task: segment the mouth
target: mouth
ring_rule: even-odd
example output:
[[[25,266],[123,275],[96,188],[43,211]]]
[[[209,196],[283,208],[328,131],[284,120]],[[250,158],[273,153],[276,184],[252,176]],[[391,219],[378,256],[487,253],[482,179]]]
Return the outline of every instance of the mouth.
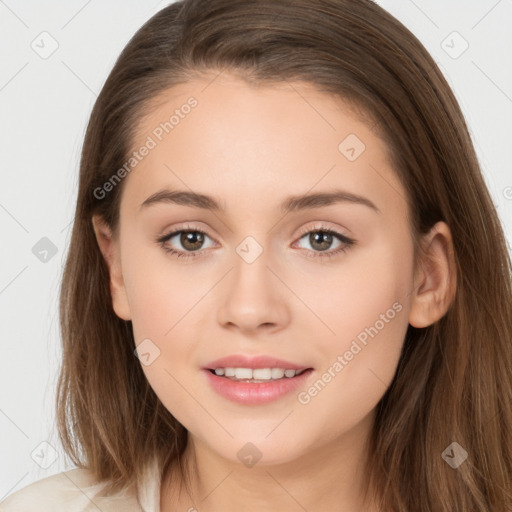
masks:
[[[248,368],[218,367],[220,368],[204,368],[203,373],[206,377],[206,382],[218,395],[232,402],[244,405],[262,405],[280,399],[284,399],[300,388],[305,388],[314,372],[314,368],[303,368],[299,370],[279,368],[260,368],[256,369]]]
[[[236,382],[259,383],[265,383],[284,380],[293,379],[305,373],[313,370],[313,368],[294,369],[288,368],[245,368],[223,367],[206,369],[213,375]]]

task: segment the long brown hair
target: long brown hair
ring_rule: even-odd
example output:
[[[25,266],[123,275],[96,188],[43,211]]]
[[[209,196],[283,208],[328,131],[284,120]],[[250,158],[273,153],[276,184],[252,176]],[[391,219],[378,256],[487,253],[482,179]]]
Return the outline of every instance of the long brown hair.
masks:
[[[62,282],[60,311],[63,346],[63,362],[57,389],[58,432],[65,450],[76,465],[88,468],[114,492],[140,482],[143,465],[156,457],[162,469],[180,460],[187,442],[187,431],[158,400],[135,357],[132,324],[117,317],[113,311],[107,267],[96,242],[91,220],[97,212],[116,233],[123,180],[104,197],[97,198],[93,190],[103,186],[126,161],[133,148],[136,128],[152,99],[170,87],[199,76],[204,71],[232,71],[249,82],[267,84],[296,80],[307,82],[358,107],[377,128],[387,144],[393,165],[407,192],[414,240],[442,219],[452,229],[458,288],[448,312],[437,322],[423,330],[409,326],[395,378],[378,405],[366,475],[384,511],[408,511],[503,512],[512,508],[512,268],[503,230],[484,181],[465,120],[452,91],[433,59],[414,35],[381,7],[369,0],[181,0],[160,11],[142,26],[121,53],[93,108],[82,151],[78,196],[71,240]],[[469,453],[466,461],[454,470],[441,455],[455,441]]]

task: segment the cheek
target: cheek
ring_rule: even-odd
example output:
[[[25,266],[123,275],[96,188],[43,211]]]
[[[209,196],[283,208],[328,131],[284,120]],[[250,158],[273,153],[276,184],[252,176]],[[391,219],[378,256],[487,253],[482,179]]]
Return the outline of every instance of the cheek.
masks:
[[[329,353],[324,366],[320,369],[316,380],[298,396],[299,405],[311,428],[323,428],[324,437],[330,436],[334,437],[341,431],[349,431],[358,424],[374,410],[393,380],[399,360],[404,338],[407,328],[403,321],[404,309],[388,314],[388,324],[383,320],[374,320],[369,314],[369,320],[354,338],[344,337],[326,349]],[[318,426],[328,410],[330,428]]]
[[[322,334],[315,337],[315,344],[324,364],[319,373],[327,372],[310,395],[318,396],[317,403],[334,403],[348,407],[355,411],[368,411],[378,402],[393,379],[399,359],[408,325],[408,312],[410,296],[412,257],[412,246],[397,245],[390,239],[353,254],[326,278],[316,274],[316,287],[312,288],[309,297],[312,308],[330,330],[319,324]]]
[[[135,344],[144,348],[144,353],[149,353],[150,364],[144,364],[143,358],[139,356],[142,368],[151,386],[167,408],[177,414],[193,410],[194,404],[187,392],[200,393],[201,389],[195,389],[196,382],[187,382],[186,390],[178,383],[186,383],[184,377],[190,376],[195,359],[194,355],[199,338],[194,333],[200,334],[206,327],[199,325],[204,315],[199,314],[203,305],[201,299],[212,286],[214,281],[205,274],[200,276],[186,265],[178,264],[162,250],[142,248],[127,252],[127,256],[123,259],[123,270],[125,274],[125,285],[130,307]]]
[[[316,322],[327,352],[329,346],[339,351],[349,346],[351,341],[361,333],[364,340],[364,330],[376,324],[379,329],[379,339],[388,338],[381,333],[389,332],[391,340],[396,338],[390,334],[395,330],[402,332],[407,323],[407,309],[412,283],[412,246],[396,244],[393,238],[381,238],[367,247],[361,247],[354,251],[343,256],[339,263],[327,266],[319,266],[301,274],[294,284],[294,288],[318,319],[311,315],[312,321]]]
[[[179,263],[162,249],[153,247],[143,247],[137,250],[130,251],[123,261],[124,280],[132,317],[132,322],[136,341],[142,338],[153,338],[164,341],[171,339],[174,331],[187,321],[186,314],[207,291],[208,280],[198,276],[192,267]]]
[[[144,348],[139,355],[142,369],[150,385],[165,407],[186,424],[190,415],[198,414],[197,403],[190,396],[200,396],[201,389],[197,389],[197,379],[191,379],[196,345],[196,338],[191,330],[191,321],[195,319],[194,309],[199,310],[201,304],[197,302],[206,292],[207,282],[202,283],[193,278],[184,270],[186,266],[178,265],[167,258],[165,253],[158,255],[156,250],[148,251],[141,250],[132,252],[123,262],[126,272],[125,284],[132,316],[132,327],[136,345]],[[149,354],[148,359],[143,358],[143,354]]]

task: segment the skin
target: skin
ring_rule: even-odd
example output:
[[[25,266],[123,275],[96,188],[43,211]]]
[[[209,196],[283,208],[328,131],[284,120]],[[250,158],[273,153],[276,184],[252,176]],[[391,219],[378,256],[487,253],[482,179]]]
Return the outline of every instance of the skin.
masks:
[[[177,492],[169,473],[162,484],[161,509],[167,511],[197,509],[203,511],[359,511],[363,505],[360,491],[364,475],[361,470],[377,405],[394,377],[408,324],[424,328],[444,316],[454,294],[452,242],[449,226],[439,222],[423,239],[426,257],[415,262],[405,192],[387,158],[387,148],[375,131],[343,101],[303,83],[255,87],[226,72],[213,81],[210,75],[172,88],[159,98],[158,106],[149,111],[138,128],[134,147],[140,147],[150,133],[193,94],[199,105],[162,139],[125,179],[121,203],[119,238],[114,238],[98,216],[92,219],[98,243],[109,267],[114,310],[119,317],[132,322],[136,345],[148,337],[161,354],[142,370],[164,405],[189,431],[186,461],[195,453],[198,465],[192,472],[192,495]],[[302,390],[307,390],[351,345],[356,336],[398,302],[402,308],[307,405],[299,402],[296,391],[268,404],[248,406],[230,402],[210,388],[200,368],[213,359],[232,354],[271,355],[315,368]],[[282,215],[278,206],[290,195],[332,190],[337,187],[370,199],[380,211],[349,201]],[[215,196],[227,211],[218,213],[183,205],[161,203],[139,210],[139,204],[164,186]],[[202,245],[195,243],[202,255],[185,260],[167,253],[156,240],[162,235],[190,227],[207,232]],[[320,255],[346,245],[333,236],[331,244],[315,245],[307,233],[319,231],[325,226],[358,242],[329,259]],[[356,134],[367,148],[351,162],[337,148],[348,134]],[[247,236],[253,237],[264,251],[249,265],[235,250]],[[263,454],[253,467],[246,467],[236,455],[250,440]],[[179,234],[165,244],[183,252],[194,250],[180,243]],[[364,510],[377,510],[372,504]]]

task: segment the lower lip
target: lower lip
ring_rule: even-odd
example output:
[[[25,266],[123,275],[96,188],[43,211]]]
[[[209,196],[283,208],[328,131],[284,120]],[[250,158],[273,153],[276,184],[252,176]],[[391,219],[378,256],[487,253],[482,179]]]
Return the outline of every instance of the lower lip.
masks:
[[[254,383],[239,381],[234,381],[228,378],[218,376],[208,370],[203,370],[206,374],[207,379],[214,390],[223,397],[236,402],[249,405],[261,404],[270,402],[279,398],[295,390],[304,384],[313,370],[309,369],[303,372],[299,375],[291,378],[286,377],[282,379],[259,383]]]

